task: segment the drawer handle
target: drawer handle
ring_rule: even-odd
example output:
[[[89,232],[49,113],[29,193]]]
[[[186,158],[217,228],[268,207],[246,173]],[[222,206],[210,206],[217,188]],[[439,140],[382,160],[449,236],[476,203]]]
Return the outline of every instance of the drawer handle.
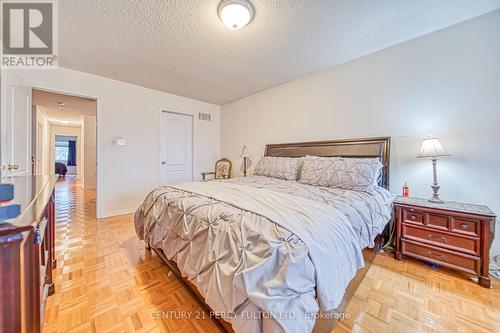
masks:
[[[414,221],[416,220],[416,216],[415,215],[411,215],[410,218],[413,222]]]
[[[434,240],[441,241],[445,243],[447,243],[447,241],[446,237],[442,236],[435,236],[431,234],[429,234],[428,237],[429,240]]]
[[[462,223],[461,225],[461,229],[463,230],[467,230],[468,229],[468,225],[466,223]]]
[[[428,257],[442,261],[447,262],[448,262],[447,258],[444,256],[439,254],[435,254],[430,251],[427,254]]]

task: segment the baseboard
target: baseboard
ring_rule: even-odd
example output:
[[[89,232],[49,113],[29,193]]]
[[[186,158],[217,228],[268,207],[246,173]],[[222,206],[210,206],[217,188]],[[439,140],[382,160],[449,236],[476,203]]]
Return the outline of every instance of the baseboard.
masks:
[[[132,214],[130,213],[135,213],[136,209],[137,208],[130,208],[126,209],[120,210],[105,212],[103,213],[98,215],[97,218],[106,218],[118,216],[123,215]]]

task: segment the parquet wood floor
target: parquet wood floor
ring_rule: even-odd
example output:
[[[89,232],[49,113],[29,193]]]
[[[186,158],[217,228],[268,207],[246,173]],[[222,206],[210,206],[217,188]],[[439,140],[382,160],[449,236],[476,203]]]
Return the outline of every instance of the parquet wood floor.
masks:
[[[71,180],[56,184],[56,250],[58,266],[55,272],[55,294],[48,298],[45,314],[44,333],[63,332],[221,332],[211,319],[197,320],[173,319],[154,319],[155,311],[174,312],[197,312],[203,310],[181,283],[177,281],[160,259],[150,251],[145,250],[143,242],[138,240],[133,225],[133,215],[128,215],[105,219],[95,219],[95,190],[83,190]]]
[[[136,238],[132,214],[106,219],[95,219],[95,191],[82,189],[71,180],[58,183],[56,190],[56,247],[58,266],[55,272],[56,293],[48,298],[45,314],[44,332],[221,332],[210,319],[155,318],[160,310],[166,313],[197,313],[203,310],[190,294],[175,278],[155,254],[144,249],[143,243]],[[382,254],[377,256],[367,275],[355,294],[346,311],[350,317],[340,321],[332,332],[500,332],[500,282],[493,280],[493,289],[480,288],[463,275],[443,270],[436,270],[425,264],[414,260],[395,261],[390,254]]]

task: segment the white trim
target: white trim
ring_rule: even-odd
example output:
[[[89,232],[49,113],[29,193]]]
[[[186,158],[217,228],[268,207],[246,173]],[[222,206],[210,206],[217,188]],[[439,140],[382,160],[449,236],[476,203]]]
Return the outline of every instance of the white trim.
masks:
[[[82,145],[83,143],[81,139],[82,133],[82,126],[76,127],[62,125],[50,124],[49,127],[50,145],[49,149],[50,155],[50,174],[53,175],[55,174],[55,165],[56,159],[55,161],[56,152],[55,145],[57,136],[69,136],[76,137],[77,146],[78,152],[77,150],[76,164],[77,162],[76,169],[76,173],[77,179],[81,177],[81,170],[82,172],[81,163],[81,154],[83,150]],[[79,129],[79,135],[71,134],[66,134],[63,132],[59,132],[54,129],[54,127],[63,128]]]
[[[104,212],[104,213],[97,216],[97,218],[101,219],[102,218],[106,218],[118,216],[123,215],[127,215],[133,213],[138,209],[136,208],[126,208],[128,209],[116,210],[117,211]]]
[[[48,89],[43,87],[37,86],[32,86],[32,90],[33,89],[45,92],[58,94],[63,95],[88,99],[93,100],[97,102],[98,98],[93,96],[88,95],[76,94],[75,93],[64,90],[58,90]]]

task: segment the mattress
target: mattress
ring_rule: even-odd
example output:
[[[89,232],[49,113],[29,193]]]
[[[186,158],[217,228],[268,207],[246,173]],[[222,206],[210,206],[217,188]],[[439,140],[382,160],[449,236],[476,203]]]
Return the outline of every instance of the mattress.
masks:
[[[259,176],[218,181],[185,183],[156,189],[151,191],[135,214],[135,226],[138,236],[153,247],[161,249],[168,258],[176,263],[180,271],[197,289],[217,315],[230,322],[236,332],[310,332],[313,327],[318,310],[330,311],[339,305],[349,282],[363,265],[362,248],[373,246],[376,235],[380,234],[391,217],[393,194],[379,187],[370,193],[304,185],[297,182]]]

